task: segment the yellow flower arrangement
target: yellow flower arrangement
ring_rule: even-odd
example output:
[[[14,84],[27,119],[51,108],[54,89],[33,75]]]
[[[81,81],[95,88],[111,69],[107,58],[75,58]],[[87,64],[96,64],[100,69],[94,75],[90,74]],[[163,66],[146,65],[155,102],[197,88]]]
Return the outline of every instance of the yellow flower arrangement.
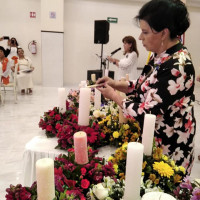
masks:
[[[158,172],[161,176],[164,176],[169,178],[174,175],[174,171],[168,164],[163,162],[163,161],[159,162],[154,162],[153,167],[154,170]]]
[[[153,152],[151,156],[145,156],[144,154],[142,169],[142,177],[141,194],[144,194],[145,192],[155,188],[160,191],[164,191],[168,193],[172,193],[175,188],[179,185],[183,178],[185,173],[185,169],[181,166],[177,166],[174,161],[167,156],[163,154],[162,150],[163,149],[154,147]],[[125,171],[126,161],[127,149],[128,141],[121,146],[121,147],[116,150],[114,155],[112,155],[109,159],[109,161],[113,163],[115,171],[118,171],[117,176],[117,178],[121,180],[125,179]]]
[[[115,138],[119,138],[119,132],[118,131],[114,131],[113,134],[114,139]]]
[[[128,142],[133,142],[138,140],[140,136],[140,129],[139,124],[136,120],[132,118],[128,118],[127,123],[123,124],[119,124],[119,118],[118,114],[116,115],[109,114],[109,115],[105,117],[105,118],[98,122],[100,130],[105,134],[105,139],[103,140],[108,142],[106,143],[113,145],[117,147],[120,147],[123,143]]]

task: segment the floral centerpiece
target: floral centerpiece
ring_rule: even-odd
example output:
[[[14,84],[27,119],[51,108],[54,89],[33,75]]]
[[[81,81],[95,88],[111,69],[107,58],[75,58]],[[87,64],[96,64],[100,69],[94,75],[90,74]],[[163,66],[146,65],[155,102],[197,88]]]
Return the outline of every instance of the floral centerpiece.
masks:
[[[162,154],[162,149],[154,147],[152,156],[144,156],[143,160],[142,175],[141,196],[147,192],[152,191],[162,191],[171,194],[173,194],[174,189],[181,183],[184,177],[185,173],[185,168],[181,166],[177,166],[174,161],[167,156]],[[124,175],[126,165],[126,161],[127,149],[128,143],[124,143],[121,147],[116,150],[115,154],[111,156],[108,160],[111,161],[119,179],[121,180],[125,178],[125,173]]]
[[[119,110],[117,104],[114,102],[109,100],[97,110],[94,107],[93,103],[91,104],[89,126],[78,126],[78,116],[79,94],[79,90],[70,90],[66,104],[66,112],[62,114],[59,112],[59,108],[55,107],[47,112],[45,112],[43,118],[42,116],[39,123],[39,127],[45,130],[45,134],[49,137],[58,137],[58,144],[55,148],[67,149],[72,148],[73,142],[73,136],[75,132],[82,131],[86,132],[89,146],[96,148],[107,145],[113,145],[117,147],[121,146],[124,142],[137,141],[140,136],[140,128],[138,122],[133,118],[129,118],[126,124],[119,124]],[[91,102],[93,101],[92,97]]]
[[[96,150],[92,150],[92,148],[88,147],[88,151],[89,155],[88,156],[89,160],[88,164],[80,165],[75,162],[75,158],[74,149],[68,149],[68,154],[66,155],[62,154],[57,157],[54,162],[55,168],[54,173],[55,179],[55,183],[56,195],[55,200],[66,200],[70,199],[85,200],[88,192],[91,185],[96,184],[103,182],[105,176],[106,177],[115,178],[115,172],[113,166],[111,162],[105,162],[105,159],[95,156],[99,152]],[[23,187],[19,184],[16,186],[10,185],[10,188],[7,188],[7,192],[6,199],[9,200],[33,200],[37,199],[37,185],[35,182],[32,187]]]

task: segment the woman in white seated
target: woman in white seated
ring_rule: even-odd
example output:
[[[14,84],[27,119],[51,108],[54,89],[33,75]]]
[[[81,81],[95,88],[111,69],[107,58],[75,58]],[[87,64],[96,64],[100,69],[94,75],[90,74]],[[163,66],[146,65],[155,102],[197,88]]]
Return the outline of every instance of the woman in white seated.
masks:
[[[32,67],[32,62],[30,58],[25,56],[24,55],[24,50],[22,48],[18,48],[17,51],[18,57],[19,57],[18,61],[19,67],[17,75],[17,85],[19,89],[20,91],[21,89],[21,94],[25,94],[25,91],[26,89],[28,94],[32,94],[33,85],[32,76],[32,72],[34,69],[33,65]]]

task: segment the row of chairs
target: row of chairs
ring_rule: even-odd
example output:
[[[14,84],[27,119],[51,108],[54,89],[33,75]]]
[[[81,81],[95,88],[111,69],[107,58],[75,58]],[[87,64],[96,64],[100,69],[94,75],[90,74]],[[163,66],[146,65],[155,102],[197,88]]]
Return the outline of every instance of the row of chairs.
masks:
[[[17,103],[17,76],[18,64],[15,65],[15,70],[13,74],[13,81],[8,84],[7,85],[2,83],[1,78],[1,73],[0,76],[0,101],[3,105],[4,103],[5,96],[6,90],[6,88],[11,88],[13,90],[14,98],[14,102]]]

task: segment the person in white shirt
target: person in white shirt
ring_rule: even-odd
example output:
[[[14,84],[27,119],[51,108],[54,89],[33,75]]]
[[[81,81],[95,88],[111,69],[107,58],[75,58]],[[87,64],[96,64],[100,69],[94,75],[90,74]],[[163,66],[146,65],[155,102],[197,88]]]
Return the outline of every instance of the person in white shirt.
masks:
[[[112,63],[118,67],[118,79],[121,79],[122,77],[126,77],[126,74],[128,74],[130,80],[135,80],[138,78],[137,73],[138,59],[139,53],[137,49],[137,46],[135,38],[131,36],[127,36],[122,39],[122,40],[124,48],[124,56],[123,58],[119,60],[110,56],[107,57],[108,60]]]
[[[18,59],[19,57],[18,61],[19,67],[17,77],[17,86],[20,91],[21,89],[21,94],[23,95],[25,94],[25,90],[27,90],[27,94],[32,94],[33,84],[32,77],[32,73],[34,69],[33,65],[32,67],[32,62],[30,58],[24,55],[24,51],[21,47],[17,49]],[[11,69],[14,71],[14,68]]]

